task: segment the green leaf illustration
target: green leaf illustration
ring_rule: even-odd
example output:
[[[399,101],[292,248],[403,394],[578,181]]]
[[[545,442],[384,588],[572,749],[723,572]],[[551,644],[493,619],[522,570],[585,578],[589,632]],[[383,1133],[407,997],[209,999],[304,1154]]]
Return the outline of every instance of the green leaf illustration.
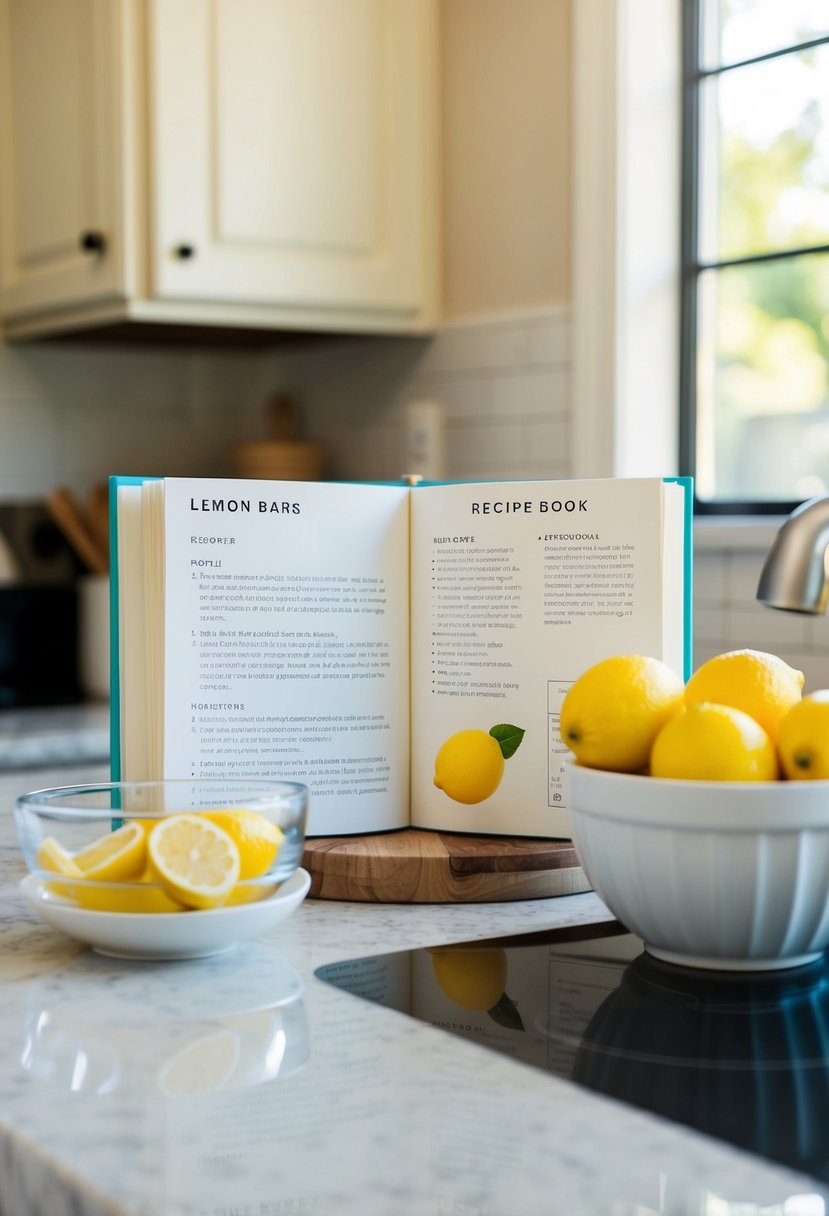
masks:
[[[498,741],[504,760],[508,759],[513,755],[520,745],[525,733],[525,729],[509,724],[497,724],[490,729],[489,734]]]

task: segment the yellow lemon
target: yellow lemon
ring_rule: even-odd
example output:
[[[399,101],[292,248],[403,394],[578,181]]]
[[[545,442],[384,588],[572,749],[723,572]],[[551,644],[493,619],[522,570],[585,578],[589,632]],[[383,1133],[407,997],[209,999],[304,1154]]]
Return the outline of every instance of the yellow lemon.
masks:
[[[495,1007],[505,992],[507,976],[507,960],[505,951],[501,948],[483,947],[445,947],[431,950],[433,968],[436,980],[442,991],[457,1005],[468,1010],[486,1011]]]
[[[229,810],[202,812],[205,817],[225,831],[236,843],[240,856],[240,881],[259,877],[268,872],[276,857],[284,837],[282,829],[261,813],[243,809]]]
[[[499,742],[490,734],[480,729],[467,729],[450,736],[440,748],[435,759],[434,785],[456,801],[466,804],[474,804],[483,801],[494,793],[500,784],[504,770],[504,757]]]
[[[140,880],[115,886],[105,883],[75,883],[69,892],[78,904],[90,910],[120,913],[156,914],[161,913],[179,913],[190,910],[169,895],[157,885],[149,886]]]
[[[653,744],[650,769],[653,777],[719,781],[752,781],[775,780],[778,775],[776,751],[767,733],[753,718],[734,707],[705,702],[696,702],[686,708],[665,725]]]
[[[111,882],[116,882],[138,878],[146,864],[146,834],[143,827],[137,821],[129,821],[116,830],[106,834],[73,855],[73,859],[85,879]]]
[[[67,877],[81,877],[82,872],[72,856],[55,838],[50,836],[43,840],[36,856],[37,864],[43,869],[53,873]]]
[[[560,718],[560,734],[563,741],[584,766],[623,772],[636,772],[647,765],[653,742],[663,725],[682,708],[683,681],[667,664],[653,657],[634,655],[619,655],[600,661],[581,674],[570,687],[563,700]]]
[[[223,906],[228,907],[259,902],[272,896],[281,884],[269,882],[262,884],[239,885],[232,890],[225,900]]]
[[[804,675],[776,655],[750,649],[742,649],[717,655],[701,665],[688,681],[685,690],[685,704],[704,701],[731,706],[748,714],[760,723],[772,740],[776,742],[779,724],[785,713],[801,698]]]
[[[238,881],[240,868],[239,850],[236,844],[226,832],[201,814],[180,813],[158,821],[150,834],[148,844],[149,859],[154,875],[171,897],[189,907],[205,909],[221,905]]]
[[[794,780],[829,779],[829,689],[822,689],[809,694],[793,705],[780,721],[778,737],[778,751],[783,771],[788,778]]]

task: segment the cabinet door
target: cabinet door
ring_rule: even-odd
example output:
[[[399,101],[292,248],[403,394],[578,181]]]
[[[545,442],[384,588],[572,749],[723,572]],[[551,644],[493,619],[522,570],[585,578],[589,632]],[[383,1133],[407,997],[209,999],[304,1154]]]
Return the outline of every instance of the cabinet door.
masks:
[[[150,9],[151,160],[154,171],[154,295],[169,299],[214,300],[308,308],[376,309],[415,313],[422,304],[432,267],[430,192],[434,193],[434,150],[432,145],[434,9],[429,0],[155,0]]]
[[[0,0],[0,263],[3,313],[8,316],[111,297],[117,290],[121,257],[115,220],[117,124],[117,5],[107,0]]]

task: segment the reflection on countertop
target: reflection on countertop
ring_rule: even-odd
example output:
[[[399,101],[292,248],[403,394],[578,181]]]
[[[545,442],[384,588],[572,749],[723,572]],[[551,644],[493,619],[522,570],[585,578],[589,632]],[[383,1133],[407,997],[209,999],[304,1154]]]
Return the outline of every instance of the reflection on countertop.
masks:
[[[110,758],[109,705],[100,701],[68,706],[0,710],[0,770],[27,769],[64,765],[105,763]]]

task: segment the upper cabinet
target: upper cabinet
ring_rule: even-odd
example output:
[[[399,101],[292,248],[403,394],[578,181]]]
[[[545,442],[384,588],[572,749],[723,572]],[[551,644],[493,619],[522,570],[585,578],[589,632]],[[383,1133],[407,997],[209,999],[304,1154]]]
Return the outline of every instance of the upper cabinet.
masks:
[[[11,336],[132,323],[355,332],[422,332],[435,323],[437,266],[436,31],[434,0],[60,0],[0,0],[0,262],[4,331]]]

